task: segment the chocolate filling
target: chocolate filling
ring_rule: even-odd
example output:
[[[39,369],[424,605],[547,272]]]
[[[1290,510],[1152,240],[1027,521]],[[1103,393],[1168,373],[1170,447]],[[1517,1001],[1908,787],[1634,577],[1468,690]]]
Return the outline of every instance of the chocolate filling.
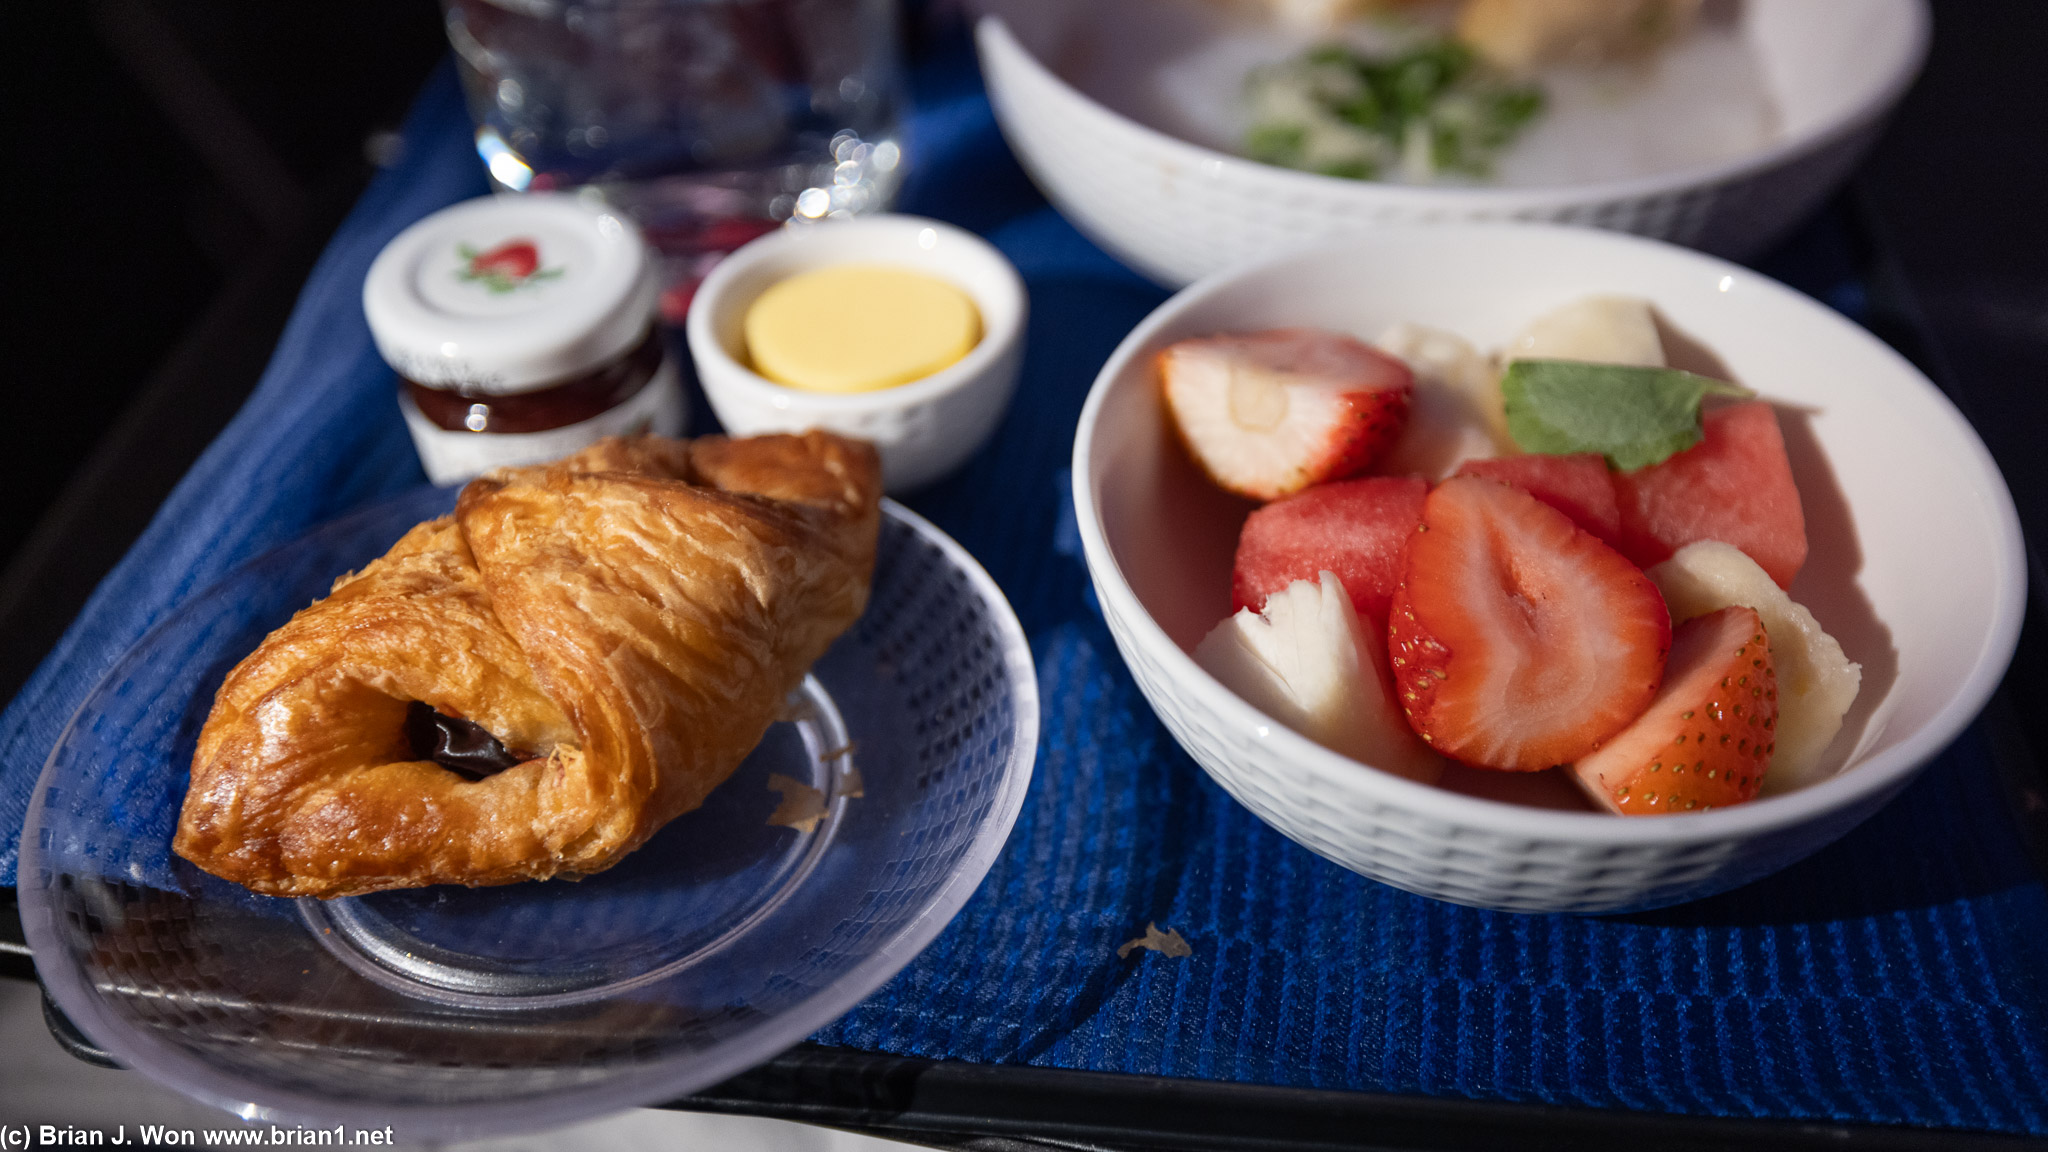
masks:
[[[509,751],[498,739],[481,726],[470,721],[443,714],[424,702],[414,701],[409,704],[405,724],[405,731],[414,756],[419,759],[429,759],[468,780],[481,780],[532,758]]]

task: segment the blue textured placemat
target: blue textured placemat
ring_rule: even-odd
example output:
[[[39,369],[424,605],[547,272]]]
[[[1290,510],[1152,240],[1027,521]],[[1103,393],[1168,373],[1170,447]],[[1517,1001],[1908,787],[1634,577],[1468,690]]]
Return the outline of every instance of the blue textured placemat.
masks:
[[[981,891],[936,943],[883,989],[814,1039],[883,1053],[1264,1083],[1757,1117],[1808,1117],[2048,1133],[2048,900],[2001,805],[1983,738],[1974,728],[1893,805],[1836,846],[1782,875],[1723,897],[1660,913],[1597,920],[1488,913],[1432,902],[1354,877],[1272,833],[1208,781],[1152,717],[1092,607],[1073,532],[1064,468],[1084,391],[1118,339],[1166,294],[1116,265],[1042,204],[1001,142],[963,39],[938,43],[918,68],[913,173],[902,207],[982,230],[1019,265],[1033,298],[1028,350],[1017,402],[993,444],[958,477],[910,502],[978,555],[1012,599],[1038,658],[1046,715],[1034,785],[1012,840]],[[22,807],[48,749],[91,684],[155,619],[238,563],[343,511],[423,482],[359,311],[359,284],[373,254],[401,227],[436,207],[484,191],[451,72],[424,92],[406,132],[406,155],[369,190],[314,271],[266,375],[242,412],[193,469],[0,722],[0,881],[12,882]],[[1861,303],[1850,267],[1823,223],[1764,266],[1855,316]],[[1179,930],[1194,950],[1187,958],[1115,950],[1153,922]]]

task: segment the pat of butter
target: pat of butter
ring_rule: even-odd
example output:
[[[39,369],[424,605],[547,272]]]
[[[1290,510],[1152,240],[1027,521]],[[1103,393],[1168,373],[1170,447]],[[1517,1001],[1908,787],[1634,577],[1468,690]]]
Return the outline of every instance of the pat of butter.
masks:
[[[755,371],[775,382],[799,389],[837,393],[863,392],[900,385],[932,375],[963,358],[981,338],[981,320],[974,303],[962,290],[943,280],[898,267],[875,265],[837,265],[800,274],[773,285],[748,308],[743,325],[747,352]]]

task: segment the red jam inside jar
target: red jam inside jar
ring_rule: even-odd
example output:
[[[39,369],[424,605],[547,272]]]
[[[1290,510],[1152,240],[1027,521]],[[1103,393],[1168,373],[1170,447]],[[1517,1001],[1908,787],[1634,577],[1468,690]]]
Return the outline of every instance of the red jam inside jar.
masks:
[[[445,430],[498,433],[521,433],[547,431],[570,426],[601,415],[635,396],[652,381],[666,353],[660,329],[652,326],[645,338],[621,356],[590,371],[536,390],[504,395],[491,395],[430,386],[401,378],[414,404],[428,421]]]

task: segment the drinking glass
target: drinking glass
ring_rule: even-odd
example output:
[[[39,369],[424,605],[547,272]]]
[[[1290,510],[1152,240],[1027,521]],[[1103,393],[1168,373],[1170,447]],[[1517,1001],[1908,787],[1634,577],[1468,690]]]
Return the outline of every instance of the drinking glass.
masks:
[[[514,191],[590,186],[636,218],[663,259],[669,285],[663,312],[678,321],[696,282],[723,253],[786,221],[843,217],[888,207],[903,157],[896,130],[901,88],[896,0],[445,0],[443,12],[476,128],[476,148],[497,188]]]

